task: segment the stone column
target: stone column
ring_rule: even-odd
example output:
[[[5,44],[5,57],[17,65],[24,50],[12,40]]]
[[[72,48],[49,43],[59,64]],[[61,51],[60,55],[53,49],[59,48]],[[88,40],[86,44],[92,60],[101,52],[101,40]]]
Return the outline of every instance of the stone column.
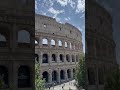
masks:
[[[67,69],[65,69],[65,80],[68,80],[67,71]]]
[[[58,48],[58,41],[59,40],[55,39],[55,47]]]
[[[49,69],[49,83],[52,83],[52,71],[53,70]]]
[[[39,59],[39,63],[42,64],[42,53],[38,53]]]
[[[42,37],[39,37],[39,46],[42,47]]]
[[[73,69],[69,69],[71,70],[71,77],[73,80]]]
[[[60,61],[59,54],[57,53],[56,55],[57,63],[61,62]]]
[[[60,69],[58,67],[58,71],[57,74],[58,72],[57,79],[58,83],[60,83]]]
[[[49,62],[50,66],[52,61],[50,60],[52,60],[51,53],[48,53],[48,64]]]
[[[48,47],[51,48],[51,38],[49,38],[48,41]]]

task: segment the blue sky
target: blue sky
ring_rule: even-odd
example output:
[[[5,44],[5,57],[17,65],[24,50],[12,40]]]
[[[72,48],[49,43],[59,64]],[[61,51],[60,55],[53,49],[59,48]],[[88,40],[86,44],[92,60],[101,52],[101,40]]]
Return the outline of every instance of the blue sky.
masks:
[[[56,19],[58,22],[63,23],[67,22],[77,27],[82,33],[82,39],[84,40],[82,40],[84,47],[84,52],[85,50],[85,0],[35,0],[35,12],[38,14],[49,16],[55,18],[56,18]]]

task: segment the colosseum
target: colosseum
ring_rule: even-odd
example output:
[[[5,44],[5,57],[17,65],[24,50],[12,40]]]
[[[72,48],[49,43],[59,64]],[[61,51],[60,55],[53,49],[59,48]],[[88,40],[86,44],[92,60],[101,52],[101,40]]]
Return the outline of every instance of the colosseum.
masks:
[[[76,65],[77,64],[80,57],[80,54],[83,53],[82,36],[81,32],[75,27],[72,25],[67,23],[63,24],[59,23],[54,19],[53,18],[41,15],[36,15],[35,18],[35,45],[36,43],[35,49],[36,57],[38,62],[40,62],[41,68],[41,74],[42,78],[44,78],[46,82],[46,85],[51,84],[58,84],[69,81],[70,80],[74,79],[74,76]]]
[[[86,44],[86,51],[85,49],[86,55],[87,77],[87,90],[104,90],[104,78],[105,74],[109,73],[111,71],[117,67],[115,52],[115,43],[113,39],[112,21],[112,17],[111,16],[106,9],[101,6],[94,0],[87,0],[86,3],[86,34],[85,32],[86,38],[85,36]]]

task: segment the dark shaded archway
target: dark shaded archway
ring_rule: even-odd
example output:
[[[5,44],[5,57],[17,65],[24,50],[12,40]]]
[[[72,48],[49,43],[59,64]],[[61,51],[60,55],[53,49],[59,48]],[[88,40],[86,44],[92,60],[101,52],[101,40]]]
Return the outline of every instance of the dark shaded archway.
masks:
[[[31,86],[30,75],[30,68],[28,66],[24,65],[23,65],[19,67],[18,72],[18,88],[23,88],[30,87]]]
[[[52,74],[52,81],[56,81],[57,83],[57,74],[58,76],[57,71],[53,71]]]
[[[43,54],[42,59],[42,63],[48,63],[48,54]]]
[[[42,74],[43,76],[43,80],[44,78],[46,82],[49,82],[49,73],[46,71],[45,70]]]
[[[38,54],[35,54],[35,62],[39,62],[39,58]]]
[[[2,89],[3,88],[8,88],[9,87],[8,76],[8,69],[4,66],[0,66],[0,81],[4,82],[3,83]]]
[[[66,71],[62,70],[60,72],[60,79],[63,80],[65,79],[65,72]]]
[[[71,78],[71,70],[69,68],[67,71],[67,77],[70,78]]]

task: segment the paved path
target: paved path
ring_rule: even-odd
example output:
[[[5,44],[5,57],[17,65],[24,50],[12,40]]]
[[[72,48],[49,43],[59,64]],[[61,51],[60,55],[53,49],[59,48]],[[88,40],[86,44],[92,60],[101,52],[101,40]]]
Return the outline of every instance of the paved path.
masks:
[[[72,81],[64,83],[63,84],[52,87],[49,89],[45,89],[48,90],[77,90],[75,84],[74,86],[75,80],[72,80]],[[62,87],[63,87],[63,88],[62,89]]]

